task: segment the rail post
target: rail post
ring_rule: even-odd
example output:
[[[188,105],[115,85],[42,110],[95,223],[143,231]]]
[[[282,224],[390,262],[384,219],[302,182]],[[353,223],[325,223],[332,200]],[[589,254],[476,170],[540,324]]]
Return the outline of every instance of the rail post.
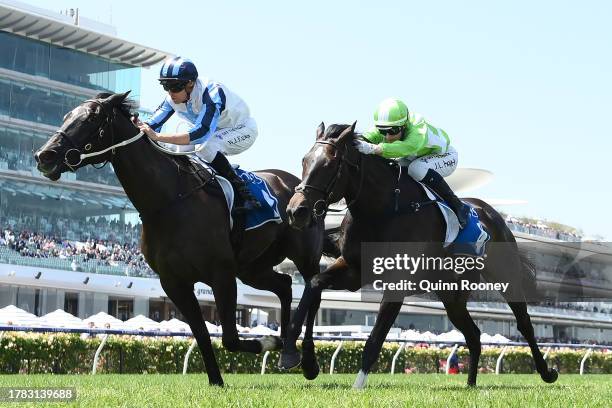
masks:
[[[450,363],[451,359],[455,354],[458,347],[458,344],[455,344],[451,350],[447,358],[445,372],[448,376],[450,368]]]
[[[188,365],[190,356],[197,343],[196,339],[194,338],[191,343],[189,349],[188,349],[184,358],[184,361],[182,374],[185,375],[187,372]]]
[[[582,359],[580,365],[580,369],[579,374],[582,375],[584,374],[584,367],[587,360],[593,350],[592,348],[589,348]]]
[[[262,361],[261,370],[260,374],[262,375],[265,374],[266,366],[268,357],[270,353],[270,351],[266,351],[264,354]]]
[[[335,361],[342,347],[344,341],[342,339],[339,343],[339,344],[332,356],[330,366],[330,375],[333,374],[335,365]]]
[[[100,354],[103,348],[104,347],[109,336],[108,334],[104,334],[102,338],[102,340],[95,353],[94,358],[92,370],[92,375],[95,375],[97,370],[97,366],[99,359]]]
[[[497,360],[496,365],[495,374],[498,375],[499,375],[501,371],[501,367],[504,355],[506,351],[508,346],[504,346]]]
[[[394,355],[392,360],[391,369],[391,374],[394,374],[395,371],[396,361],[400,354],[402,352],[406,345],[405,341],[404,343],[402,343]]]

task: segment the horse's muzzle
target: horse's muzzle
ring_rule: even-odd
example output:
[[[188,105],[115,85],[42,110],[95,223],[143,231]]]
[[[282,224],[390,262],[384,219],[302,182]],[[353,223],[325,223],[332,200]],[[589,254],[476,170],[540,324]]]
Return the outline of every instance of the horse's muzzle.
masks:
[[[60,174],[58,163],[58,154],[55,150],[48,149],[37,151],[34,155],[35,160],[37,163],[37,169],[46,177],[54,181],[60,178]]]
[[[311,213],[310,208],[304,205],[300,205],[294,208],[290,207],[287,208],[287,212],[289,219],[289,224],[294,228],[298,229],[302,229],[307,226],[310,222]]]

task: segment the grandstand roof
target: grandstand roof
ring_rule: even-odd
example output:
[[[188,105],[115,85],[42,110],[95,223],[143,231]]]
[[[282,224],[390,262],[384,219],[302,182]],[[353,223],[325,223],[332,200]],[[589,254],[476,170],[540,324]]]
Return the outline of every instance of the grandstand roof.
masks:
[[[70,48],[109,59],[116,62],[143,67],[148,67],[168,58],[171,54],[163,51],[126,41],[115,36],[113,27],[87,19],[79,17],[78,13],[73,17],[30,6],[22,3],[10,0],[0,0],[0,30],[9,32],[62,47]]]

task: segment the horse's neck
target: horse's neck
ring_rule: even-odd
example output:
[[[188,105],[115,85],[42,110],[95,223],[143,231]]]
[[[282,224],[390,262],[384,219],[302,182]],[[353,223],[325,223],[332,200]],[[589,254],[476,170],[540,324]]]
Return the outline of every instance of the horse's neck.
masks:
[[[177,169],[173,161],[165,157],[152,146],[144,137],[137,141],[117,149],[112,162],[115,172],[127,195],[139,213],[144,214],[158,210],[165,202],[169,203],[176,199],[178,193],[177,186]]]
[[[395,193],[396,189],[400,190],[401,195],[404,201],[407,196],[410,200],[419,200],[422,196],[417,183],[412,180],[405,181],[406,177],[399,180],[400,173],[400,168],[396,166],[391,166],[386,162],[377,158],[371,157],[364,155],[361,161],[359,172],[354,171],[350,180],[345,199],[348,204],[352,202],[351,209],[352,213],[376,214],[387,213],[393,209],[395,205]]]

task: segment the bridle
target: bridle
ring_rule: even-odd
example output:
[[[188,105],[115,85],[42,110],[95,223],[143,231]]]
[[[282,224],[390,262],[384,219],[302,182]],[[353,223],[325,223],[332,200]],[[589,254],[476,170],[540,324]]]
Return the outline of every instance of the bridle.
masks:
[[[113,121],[115,116],[114,108],[110,114],[100,100],[92,99],[82,102],[85,103],[90,102],[94,103],[100,107],[102,112],[105,116],[101,125],[95,130],[92,133],[98,132],[101,140],[104,136],[106,127],[109,131],[111,136],[111,145],[103,150],[89,153],[83,153],[68,136],[65,131],[61,130],[56,131],[55,134],[66,140],[70,144],[71,148],[66,151],[64,155],[64,163],[72,172],[76,171],[78,167],[82,162],[85,159],[103,154],[111,150],[111,156],[115,154],[115,149],[118,147],[124,146],[133,142],[144,136],[144,132],[140,132],[135,136],[114,145],[115,134],[114,133]],[[70,160],[69,156],[72,152],[76,152],[78,155],[78,159],[74,162]],[[82,148],[86,151],[90,151],[92,147],[92,143],[88,143]],[[110,161],[112,161],[112,157],[111,160],[106,160],[103,165],[97,168],[102,168]]]
[[[353,163],[346,157],[348,148],[345,144],[343,153],[334,172],[335,174],[326,184],[326,188],[323,188],[302,182],[294,188],[295,193],[300,193],[304,195],[309,189],[322,195],[322,198],[316,201],[313,205],[312,213],[315,218],[321,218],[325,216],[331,203],[331,199],[334,192],[334,187],[343,175],[343,171],[345,164],[357,170],[360,174],[360,181],[357,194],[353,200],[346,205],[349,209],[359,198],[362,188],[364,176],[364,172],[358,163]],[[336,143],[332,141],[323,141],[316,141],[315,144],[321,144],[333,146],[340,153],[340,149]]]

